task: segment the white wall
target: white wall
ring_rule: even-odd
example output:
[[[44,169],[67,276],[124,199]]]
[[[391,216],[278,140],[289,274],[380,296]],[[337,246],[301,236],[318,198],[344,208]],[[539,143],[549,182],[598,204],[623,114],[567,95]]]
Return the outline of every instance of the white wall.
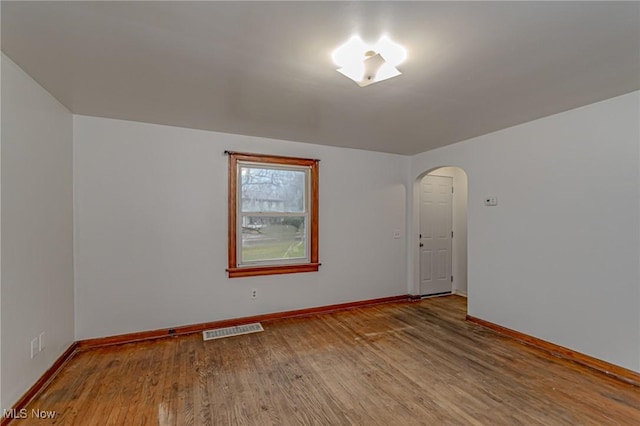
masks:
[[[452,198],[452,229],[454,233],[454,237],[452,240],[452,267],[453,283],[452,287],[454,293],[467,296],[467,177],[465,172],[461,169],[457,167],[441,167],[429,173],[429,175],[433,175],[451,177],[453,182],[454,190]]]
[[[640,91],[524,124],[412,157],[410,182],[426,171],[441,165],[455,165],[465,170],[468,177],[468,272],[469,314],[578,351],[636,371],[640,371],[640,272],[637,266],[640,258],[639,193]],[[411,249],[409,261],[409,287],[416,288],[415,251]],[[415,200],[410,198],[410,236],[416,232]],[[487,196],[498,196],[499,206],[485,207],[482,200]]]
[[[393,239],[393,229],[404,230],[406,217],[406,171],[409,166],[409,157],[385,154],[91,117],[74,116],[74,144],[76,291],[76,339],[82,339],[338,303],[406,294],[406,246],[404,238]],[[225,270],[227,263],[227,159],[224,150],[320,158],[320,272],[312,273],[228,279]],[[251,288],[258,288],[258,299],[250,300]]]
[[[2,83],[1,174],[2,203],[1,208],[1,295],[1,341],[2,408],[9,408],[53,363],[74,341],[72,185],[72,115],[63,106],[4,55],[2,55]],[[45,331],[45,349],[30,360],[30,340]]]

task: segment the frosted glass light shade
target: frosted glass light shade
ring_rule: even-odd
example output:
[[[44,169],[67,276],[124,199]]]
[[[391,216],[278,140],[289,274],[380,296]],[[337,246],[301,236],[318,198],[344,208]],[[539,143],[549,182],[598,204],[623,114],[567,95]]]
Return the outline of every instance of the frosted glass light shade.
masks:
[[[406,49],[400,45],[392,41],[388,36],[384,35],[379,40],[374,47],[373,51],[374,50],[380,54],[385,58],[386,62],[395,67],[399,65],[405,61],[407,57]]]
[[[359,36],[355,35],[333,52],[332,57],[334,61],[339,67],[338,72],[348,77],[356,82],[360,87],[364,87],[376,82],[382,81],[399,75],[402,73],[395,67],[405,60],[407,56],[406,51],[403,47],[394,42],[386,35],[381,37],[375,45],[367,45]]]

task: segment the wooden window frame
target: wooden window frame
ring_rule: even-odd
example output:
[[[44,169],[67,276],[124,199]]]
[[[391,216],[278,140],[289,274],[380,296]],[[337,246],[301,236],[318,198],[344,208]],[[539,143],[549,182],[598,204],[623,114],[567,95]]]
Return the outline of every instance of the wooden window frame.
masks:
[[[229,278],[308,272],[318,271],[320,265],[318,253],[319,207],[319,160],[281,156],[245,153],[226,151],[229,162],[228,205],[228,266],[227,270]],[[253,266],[239,266],[238,257],[238,184],[238,162],[246,162],[269,165],[290,166],[300,166],[309,168],[309,186],[310,190],[309,199],[310,204],[309,211],[310,222],[308,227],[309,253],[308,261],[301,263],[276,264]]]

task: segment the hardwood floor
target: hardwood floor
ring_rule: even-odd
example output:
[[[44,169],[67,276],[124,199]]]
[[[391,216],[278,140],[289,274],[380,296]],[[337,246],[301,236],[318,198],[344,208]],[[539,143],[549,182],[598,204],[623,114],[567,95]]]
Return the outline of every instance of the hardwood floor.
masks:
[[[640,424],[640,389],[500,336],[477,325],[465,322],[466,300],[456,295],[408,303],[395,303],[329,314],[263,323],[265,332],[204,342],[200,334],[101,348],[79,353],[28,408],[58,412],[54,420],[28,418],[12,424],[115,425],[346,425],[409,425],[418,424],[513,425]]]

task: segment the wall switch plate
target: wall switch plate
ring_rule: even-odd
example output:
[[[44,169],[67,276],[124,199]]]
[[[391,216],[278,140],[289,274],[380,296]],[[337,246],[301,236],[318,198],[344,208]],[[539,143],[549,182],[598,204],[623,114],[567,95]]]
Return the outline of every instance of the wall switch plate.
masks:
[[[39,348],[38,352],[39,352],[45,349],[45,332],[41,332],[38,337],[38,348]]]
[[[30,351],[30,356],[32,360],[35,356],[36,356],[39,351],[39,340],[37,336],[36,338],[35,338],[31,340]]]
[[[399,229],[394,229],[393,232],[393,237],[394,239],[398,239],[401,238],[401,233]]]
[[[485,206],[497,206],[498,204],[498,202],[497,197],[493,196],[489,197],[486,197],[484,201]]]

